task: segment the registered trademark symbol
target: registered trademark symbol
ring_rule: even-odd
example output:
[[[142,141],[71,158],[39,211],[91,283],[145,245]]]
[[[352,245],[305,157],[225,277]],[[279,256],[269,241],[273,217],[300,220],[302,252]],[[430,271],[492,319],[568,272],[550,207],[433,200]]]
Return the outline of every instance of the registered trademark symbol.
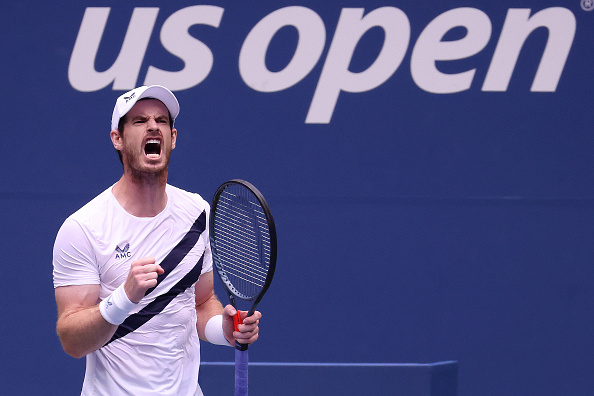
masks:
[[[581,0],[581,8],[585,11],[590,11],[594,10],[594,0]]]

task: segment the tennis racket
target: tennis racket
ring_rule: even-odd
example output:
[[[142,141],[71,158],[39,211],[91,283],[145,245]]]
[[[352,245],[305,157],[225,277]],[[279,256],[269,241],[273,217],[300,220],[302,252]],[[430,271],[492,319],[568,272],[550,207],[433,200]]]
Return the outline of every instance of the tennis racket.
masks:
[[[250,306],[247,316],[251,316],[271,283],[274,274],[277,254],[277,245],[275,224],[269,207],[262,194],[250,183],[239,179],[235,179],[223,183],[216,192],[212,201],[209,224],[210,228],[210,241],[214,265],[229,297],[230,304],[238,310],[234,318],[235,330],[241,321],[237,302],[241,301]],[[235,358],[235,396],[248,396],[248,345],[236,343]]]

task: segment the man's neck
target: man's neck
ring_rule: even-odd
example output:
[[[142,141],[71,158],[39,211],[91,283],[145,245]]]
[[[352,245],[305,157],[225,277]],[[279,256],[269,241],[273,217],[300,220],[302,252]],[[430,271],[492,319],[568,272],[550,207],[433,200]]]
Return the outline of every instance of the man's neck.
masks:
[[[162,212],[165,208],[167,203],[166,184],[166,177],[136,177],[128,173],[126,172],[114,186],[112,190],[113,194],[121,206],[130,214],[137,217],[153,217]]]

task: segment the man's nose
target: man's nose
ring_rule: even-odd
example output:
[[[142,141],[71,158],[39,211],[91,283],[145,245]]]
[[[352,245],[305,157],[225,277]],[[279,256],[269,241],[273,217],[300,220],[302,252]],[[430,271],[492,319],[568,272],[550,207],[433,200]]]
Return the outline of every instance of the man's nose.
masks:
[[[147,120],[147,125],[149,130],[157,130],[158,128],[158,123],[157,123],[155,118],[153,117],[149,117],[148,122]]]

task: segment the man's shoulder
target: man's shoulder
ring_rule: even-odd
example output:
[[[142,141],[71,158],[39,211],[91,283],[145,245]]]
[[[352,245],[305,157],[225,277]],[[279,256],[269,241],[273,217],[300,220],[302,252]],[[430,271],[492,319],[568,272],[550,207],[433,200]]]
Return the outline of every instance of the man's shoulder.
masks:
[[[90,201],[66,218],[62,224],[56,238],[56,243],[63,239],[69,242],[67,244],[72,244],[74,240],[80,242],[84,240],[83,234],[88,242],[93,239],[91,236],[96,234],[96,230],[101,224],[106,212],[109,201],[110,187],[98,195]]]
[[[209,204],[197,193],[188,191],[178,187],[168,184],[167,185],[167,193],[170,198],[175,201],[182,203],[184,202],[189,203],[193,203],[194,205],[203,206]]]
[[[70,214],[69,219],[73,220],[79,223],[86,223],[95,216],[98,215],[104,216],[106,212],[107,206],[109,204],[111,191],[111,187],[102,192],[76,211],[71,215]]]

